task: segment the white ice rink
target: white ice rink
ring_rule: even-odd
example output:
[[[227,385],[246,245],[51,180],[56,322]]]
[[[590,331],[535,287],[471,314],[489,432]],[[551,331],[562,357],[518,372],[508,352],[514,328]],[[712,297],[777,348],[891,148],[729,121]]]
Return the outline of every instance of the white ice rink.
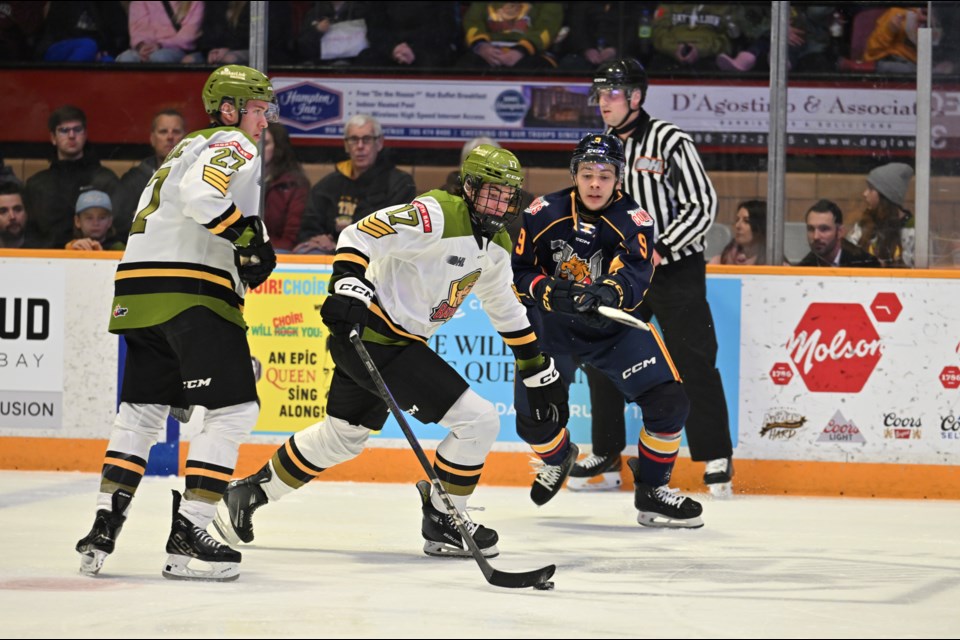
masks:
[[[316,482],[255,514],[255,544],[244,546],[240,580],[233,583],[192,583],[164,580],[160,573],[170,521],[170,488],[182,489],[182,478],[145,478],[130,517],[99,578],[80,577],[74,544],[92,525],[98,476],[74,473],[0,472],[0,637],[168,638],[249,637],[571,638],[586,637],[676,638],[861,638],[959,637],[960,633],[960,504],[953,502],[739,496],[729,502],[705,501],[704,528],[697,530],[650,530],[636,525],[631,492],[579,495],[565,490],[546,506],[535,508],[524,489],[480,486],[474,498],[474,519],[499,530],[501,556],[490,561],[497,569],[520,571],[557,563],[556,591],[509,590],[488,586],[474,561],[430,558],[421,553],[419,498],[414,486]]]

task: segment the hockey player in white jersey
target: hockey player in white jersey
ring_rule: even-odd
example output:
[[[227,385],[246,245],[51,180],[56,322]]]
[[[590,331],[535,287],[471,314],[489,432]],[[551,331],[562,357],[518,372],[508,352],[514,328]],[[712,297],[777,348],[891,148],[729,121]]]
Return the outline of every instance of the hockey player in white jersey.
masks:
[[[504,225],[518,213],[523,171],[512,152],[481,144],[466,157],[460,172],[462,195],[458,197],[441,190],[430,191],[409,203],[379,210],[344,230],[338,242],[328,296],[319,311],[330,333],[328,347],[335,363],[325,419],[286,440],[259,472],[229,485],[214,526],[229,543],[253,541],[252,512],[302,486],[328,468],[359,455],[372,431],[381,429],[389,412],[347,336],[353,327],[360,324],[364,343],[400,407],[425,423],[438,423],[451,431],[438,447],[433,468],[461,513],[479,481],[486,457],[499,430],[499,416],[493,404],[473,391],[461,375],[427,346],[431,336],[454,315],[470,293],[476,294],[494,327],[512,350],[532,413],[551,431],[568,418],[567,395],[550,357],[544,356],[522,306],[512,288],[511,242]],[[471,556],[439,497],[425,487],[421,489],[423,550],[430,556]],[[497,555],[498,534],[490,528],[469,521],[469,529],[485,557]]]
[[[125,252],[117,270],[109,331],[124,335],[127,347],[120,407],[105,454],[95,519],[91,532],[77,543],[82,573],[96,575],[113,549],[143,474],[150,449],[164,429],[171,407],[204,406],[206,411],[201,433],[191,441],[183,495],[174,490],[172,524],[166,547],[169,556],[161,574],[170,579],[236,580],[242,554],[212,539],[205,531],[233,472],[241,440],[258,420],[258,400],[241,309],[247,287],[256,287],[267,279],[277,260],[258,216],[260,163],[257,146],[261,133],[278,114],[269,78],[249,67],[231,65],[214,70],[202,89],[203,104],[212,121],[210,128],[189,134],[171,152],[153,176],[141,196]],[[194,558],[204,562],[207,569],[189,565]]]

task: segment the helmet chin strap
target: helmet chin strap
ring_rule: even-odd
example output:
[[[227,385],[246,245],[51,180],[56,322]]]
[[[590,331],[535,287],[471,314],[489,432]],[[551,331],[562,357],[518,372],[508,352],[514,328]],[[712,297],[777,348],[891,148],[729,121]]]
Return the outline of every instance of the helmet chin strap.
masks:
[[[616,125],[611,126],[611,129],[614,134],[618,136],[624,136],[636,128],[635,121],[641,110],[641,106],[635,109],[631,107],[632,99],[632,91],[630,96],[626,101],[628,106],[628,110],[623,119]],[[637,91],[639,89],[633,89],[633,91]]]

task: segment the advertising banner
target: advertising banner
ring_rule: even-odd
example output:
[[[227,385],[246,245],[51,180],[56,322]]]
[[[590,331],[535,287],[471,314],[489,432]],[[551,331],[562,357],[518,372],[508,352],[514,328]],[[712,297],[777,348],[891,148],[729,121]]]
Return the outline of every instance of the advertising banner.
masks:
[[[760,276],[744,280],[740,414],[741,444],[750,457],[768,459],[955,464],[960,446],[960,281],[940,279],[830,278],[822,280]]]
[[[17,263],[0,262],[0,347],[0,427],[50,429],[60,429],[63,422],[65,284],[65,265],[61,262],[22,261]]]
[[[296,137],[342,138],[344,122],[356,113],[377,116],[388,139],[403,141],[465,141],[480,135],[503,141],[569,146],[587,133],[605,128],[596,107],[588,104],[589,82],[515,81],[397,78],[387,79],[282,77],[275,80],[282,121]],[[916,93],[912,87],[831,86],[791,86],[788,91],[787,144],[791,152],[828,149],[849,153],[870,153],[880,150],[913,150],[916,132]],[[759,83],[702,84],[669,82],[652,84],[643,106],[652,116],[674,122],[707,151],[735,150],[767,154],[770,106],[768,85]],[[960,93],[941,87],[933,92],[932,147],[935,153],[960,152]]]

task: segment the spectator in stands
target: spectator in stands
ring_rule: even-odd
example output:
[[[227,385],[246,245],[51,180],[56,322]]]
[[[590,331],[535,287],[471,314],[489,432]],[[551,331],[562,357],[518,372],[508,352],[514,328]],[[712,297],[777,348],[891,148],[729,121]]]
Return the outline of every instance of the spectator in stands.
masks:
[[[860,218],[846,238],[878,258],[883,267],[912,267],[914,263],[915,232],[911,212],[903,208],[913,171],[909,165],[897,162],[883,165],[872,170],[867,177],[867,185],[863,195],[866,207]]]
[[[458,65],[463,68],[494,68],[503,67],[521,69],[548,69],[556,67],[556,63],[548,53],[563,23],[563,4],[556,2],[471,2],[463,18],[463,25],[466,46],[469,51],[459,60]]]
[[[297,157],[287,129],[280,123],[270,123],[265,131],[263,161],[266,166],[266,189],[264,222],[276,252],[290,253],[296,245],[310,186],[309,182]]]
[[[365,60],[377,66],[399,66],[421,68],[440,68],[450,66],[456,58],[458,47],[458,4],[443,1],[401,2],[370,2],[366,19],[370,46]]]
[[[122,177],[113,198],[114,226],[119,238],[126,239],[142,193],[151,178],[170,152],[185,136],[185,121],[181,113],[174,109],[164,109],[155,114],[151,124],[150,143],[154,153],[143,160],[137,165],[129,169]]]
[[[408,203],[416,197],[416,187],[411,175],[398,169],[381,154],[384,143],[382,127],[377,119],[370,115],[356,114],[347,121],[344,131],[345,149],[350,159],[337,164],[333,172],[319,181],[311,190],[294,253],[334,253],[340,232],[346,227],[373,212],[390,205]]]
[[[559,68],[591,72],[600,64],[624,57],[647,58],[649,53],[642,50],[639,34],[641,16],[645,11],[649,20],[654,13],[658,3],[652,2],[568,2],[563,21],[570,31],[557,48],[559,59]]]
[[[788,34],[788,68],[800,72],[828,72],[836,70],[840,49],[836,42],[839,38],[831,34],[839,30],[841,39],[846,18],[841,22],[837,16],[839,12],[831,5],[792,6]],[[742,35],[736,42],[736,56],[720,53],[716,59],[717,66],[724,71],[744,72],[755,68],[767,68],[770,46],[771,11],[769,3],[748,3],[740,7]]]
[[[734,4],[713,4],[667,3],[660,6],[655,15],[652,31],[655,54],[650,63],[651,68],[670,70],[694,69],[711,70],[716,68],[716,59],[719,54],[730,54],[733,49],[732,41],[741,35],[740,13]]]
[[[367,35],[367,3],[355,1],[336,1],[332,2],[314,2],[312,8],[306,13],[297,41],[297,54],[302,61],[313,64],[348,65],[356,62],[363,63],[364,59],[361,55],[369,49],[369,41]]]
[[[736,218],[733,227],[733,238],[720,253],[709,260],[708,264],[741,265],[762,265],[767,263],[766,256],[766,202],[759,200],[748,200],[738,204]]]
[[[104,2],[73,1],[69,2],[51,2],[44,23],[44,31],[38,48],[45,62],[112,62],[117,55],[128,47],[127,17],[121,2],[112,1]],[[37,3],[15,3],[20,4],[41,4]]]
[[[103,166],[87,146],[87,118],[82,110],[72,105],[66,105],[55,110],[48,119],[50,138],[56,154],[49,168],[35,174],[27,181],[24,193],[28,213],[28,235],[36,241],[38,247],[61,248],[72,238],[74,208],[82,186],[90,185],[109,194],[114,192],[118,183],[118,178],[113,172]]]
[[[203,17],[200,35],[196,42],[196,51],[185,55],[182,62],[216,65],[231,64],[247,64],[249,60],[250,22],[250,3],[246,1],[209,1],[204,3]],[[289,64],[293,62],[292,28],[289,2],[268,2],[268,12],[267,57],[270,64]]]
[[[17,248],[31,248],[36,246],[26,238],[27,211],[24,204],[22,188],[19,182],[6,181],[8,182],[0,182],[0,248],[12,249]]]
[[[884,12],[877,20],[876,25],[867,42],[864,60],[876,62],[876,71],[882,73],[906,73],[915,74],[917,61],[917,28],[926,26],[928,11],[924,8],[915,8],[893,7]]]
[[[74,219],[75,238],[65,245],[65,249],[72,250],[98,251],[105,250],[119,251],[125,249],[125,242],[119,241],[113,228],[113,216],[112,203],[109,195],[96,189],[82,190],[76,202],[76,211]]]
[[[0,2],[0,60],[12,62],[29,61],[34,60],[34,51],[36,47],[44,26],[44,13],[47,3],[39,2],[21,2]]]
[[[133,0],[129,6],[129,39],[131,48],[117,56],[116,61],[127,63],[147,62],[160,63],[176,63],[181,61],[186,54],[195,50],[202,22],[204,10],[204,2],[200,1],[169,2]]]
[[[796,266],[852,267],[879,267],[880,263],[874,256],[844,238],[843,214],[839,206],[829,200],[821,199],[806,212],[807,239],[811,250]]]
[[[11,167],[7,166],[5,163],[2,151],[0,149],[0,184],[13,183],[22,186],[22,182]]]

